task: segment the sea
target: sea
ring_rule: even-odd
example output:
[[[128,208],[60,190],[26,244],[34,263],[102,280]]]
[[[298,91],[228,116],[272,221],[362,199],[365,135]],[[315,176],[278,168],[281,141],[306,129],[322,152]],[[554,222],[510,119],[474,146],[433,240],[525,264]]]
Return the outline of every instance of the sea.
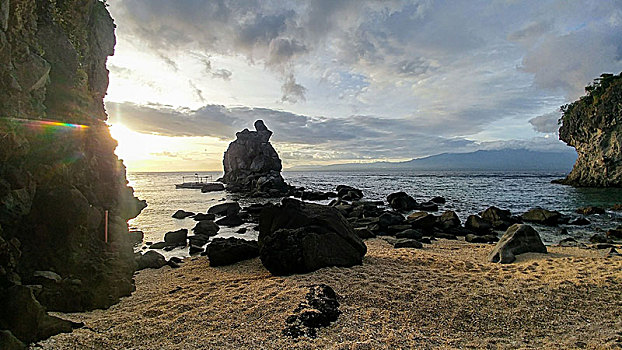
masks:
[[[561,227],[536,227],[546,244],[556,244],[561,239],[570,236],[583,242],[594,234],[622,225],[622,213],[609,210],[614,204],[622,203],[622,188],[577,188],[551,183],[552,180],[565,177],[566,173],[536,172],[429,171],[384,171],[363,172],[303,172],[283,171],[283,176],[289,184],[311,190],[333,191],[337,185],[343,184],[362,189],[367,200],[385,200],[388,194],[402,190],[420,201],[425,201],[438,195],[446,198],[446,204],[440,207],[439,213],[445,210],[454,210],[463,221],[468,215],[475,214],[491,206],[510,210],[515,216],[535,207],[539,207],[578,217],[575,211],[579,207],[596,206],[608,209],[605,214],[587,217],[592,223],[586,226],[562,226],[568,230],[568,235],[560,233]],[[191,172],[128,172],[129,185],[133,187],[137,197],[146,200],[148,205],[139,216],[129,222],[130,228],[144,231],[144,243],[162,241],[166,232],[185,228],[191,231],[196,223],[192,218],[174,219],[171,215],[180,209],[197,213],[206,211],[213,205],[227,201],[238,201],[242,206],[269,201],[278,203],[279,199],[251,199],[222,191],[206,193],[196,189],[176,189],[175,185],[195,175]],[[240,227],[230,228],[222,227],[217,237],[236,237],[256,241],[258,233],[254,228],[256,224],[245,224]],[[165,256],[188,256],[187,248],[180,247],[168,252],[163,252]],[[221,176],[222,172],[200,172],[199,176],[210,176],[215,180]],[[235,232],[245,226],[246,232],[242,234]],[[136,250],[145,250],[147,246],[143,244]]]

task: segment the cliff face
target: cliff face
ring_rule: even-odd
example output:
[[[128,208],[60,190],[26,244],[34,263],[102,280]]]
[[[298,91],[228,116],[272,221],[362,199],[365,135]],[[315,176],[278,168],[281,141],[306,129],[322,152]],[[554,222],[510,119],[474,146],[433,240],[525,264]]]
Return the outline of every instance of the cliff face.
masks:
[[[134,263],[132,245],[126,222],[139,214],[145,204],[136,199],[127,184],[124,167],[113,152],[116,146],[104,122],[107,117],[102,103],[108,84],[107,57],[114,52],[114,23],[103,3],[96,0],[0,0],[0,299],[3,305],[13,305],[12,314],[0,311],[0,329],[9,329],[23,341],[30,342],[60,330],[36,332],[49,326],[42,316],[28,318],[26,309],[22,318],[13,315],[20,312],[19,305],[40,311],[39,302],[49,310],[71,311],[107,307],[133,291]],[[16,288],[34,297],[27,302],[12,301]],[[31,333],[21,336],[18,327],[29,322]],[[106,209],[109,213],[107,244],[104,235]]]
[[[559,182],[575,186],[596,187],[622,187],[622,73],[620,75],[604,74],[591,85],[586,88],[587,95],[568,105],[562,107],[563,116],[561,120],[562,124],[559,131],[559,138],[577,150],[578,158],[571,173]]]

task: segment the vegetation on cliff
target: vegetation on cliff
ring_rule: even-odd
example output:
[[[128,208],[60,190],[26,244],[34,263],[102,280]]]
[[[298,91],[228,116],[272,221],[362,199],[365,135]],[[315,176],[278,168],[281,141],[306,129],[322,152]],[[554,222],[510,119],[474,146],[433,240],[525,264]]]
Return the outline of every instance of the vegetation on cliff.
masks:
[[[600,187],[622,187],[622,73],[618,75],[603,74],[592,83],[586,87],[586,95],[572,103],[561,107],[562,115],[560,122],[559,138],[577,150],[578,158],[572,171],[561,183],[577,186]]]
[[[132,292],[135,266],[131,239],[128,233],[127,220],[139,214],[145,204],[137,200],[127,183],[124,166],[114,153],[116,142],[109,134],[103,102],[108,85],[107,57],[115,51],[114,23],[103,2],[96,0],[1,0],[0,5],[0,301],[0,330],[8,330],[22,342],[28,343],[61,331],[70,331],[72,325],[47,316],[44,310],[74,311],[107,307]],[[107,243],[105,238],[106,211],[108,232]]]

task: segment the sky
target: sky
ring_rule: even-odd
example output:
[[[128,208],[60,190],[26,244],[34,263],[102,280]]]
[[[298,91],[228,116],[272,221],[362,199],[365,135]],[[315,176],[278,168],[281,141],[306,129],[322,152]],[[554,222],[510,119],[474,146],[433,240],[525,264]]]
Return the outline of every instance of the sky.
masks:
[[[117,43],[114,56],[109,58],[110,84],[105,101],[113,136],[120,140],[117,152],[130,171],[201,170],[222,170],[222,155],[239,130],[252,127],[254,120],[261,118],[274,133],[271,140],[286,168],[298,165],[405,160],[447,152],[468,152],[480,149],[521,148],[536,150],[563,150],[568,148],[557,137],[559,107],[584,95],[584,87],[603,72],[622,72],[622,1],[524,0],[421,0],[399,1],[334,0],[303,1],[187,0],[107,0],[108,8],[116,23]]]

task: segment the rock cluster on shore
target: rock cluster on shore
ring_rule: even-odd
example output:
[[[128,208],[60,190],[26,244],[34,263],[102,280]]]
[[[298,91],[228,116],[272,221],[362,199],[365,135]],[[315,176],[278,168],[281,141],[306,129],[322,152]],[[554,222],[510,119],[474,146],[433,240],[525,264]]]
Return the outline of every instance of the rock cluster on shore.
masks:
[[[559,131],[559,138],[577,150],[578,157],[573,169],[566,178],[557,182],[574,186],[589,187],[622,187],[622,181],[622,120],[622,112],[620,108],[622,101],[622,73],[618,75],[604,74],[591,85],[585,88],[587,93],[577,101],[562,107],[563,115],[561,119],[562,124]]]
[[[108,307],[134,290],[133,275],[136,266],[132,249],[134,238],[128,231],[127,220],[138,215],[145,205],[134,197],[125,177],[125,168],[114,153],[116,145],[108,130],[103,102],[108,84],[107,57],[113,53],[115,44],[114,25],[104,3],[96,0],[69,0],[61,2],[25,0],[3,0],[0,4],[0,159],[0,300],[11,307],[0,306],[0,329],[5,336],[10,333],[25,344],[57,333],[71,330],[72,324],[46,315],[44,310],[73,311]],[[106,214],[108,231],[107,242],[105,236]]]

